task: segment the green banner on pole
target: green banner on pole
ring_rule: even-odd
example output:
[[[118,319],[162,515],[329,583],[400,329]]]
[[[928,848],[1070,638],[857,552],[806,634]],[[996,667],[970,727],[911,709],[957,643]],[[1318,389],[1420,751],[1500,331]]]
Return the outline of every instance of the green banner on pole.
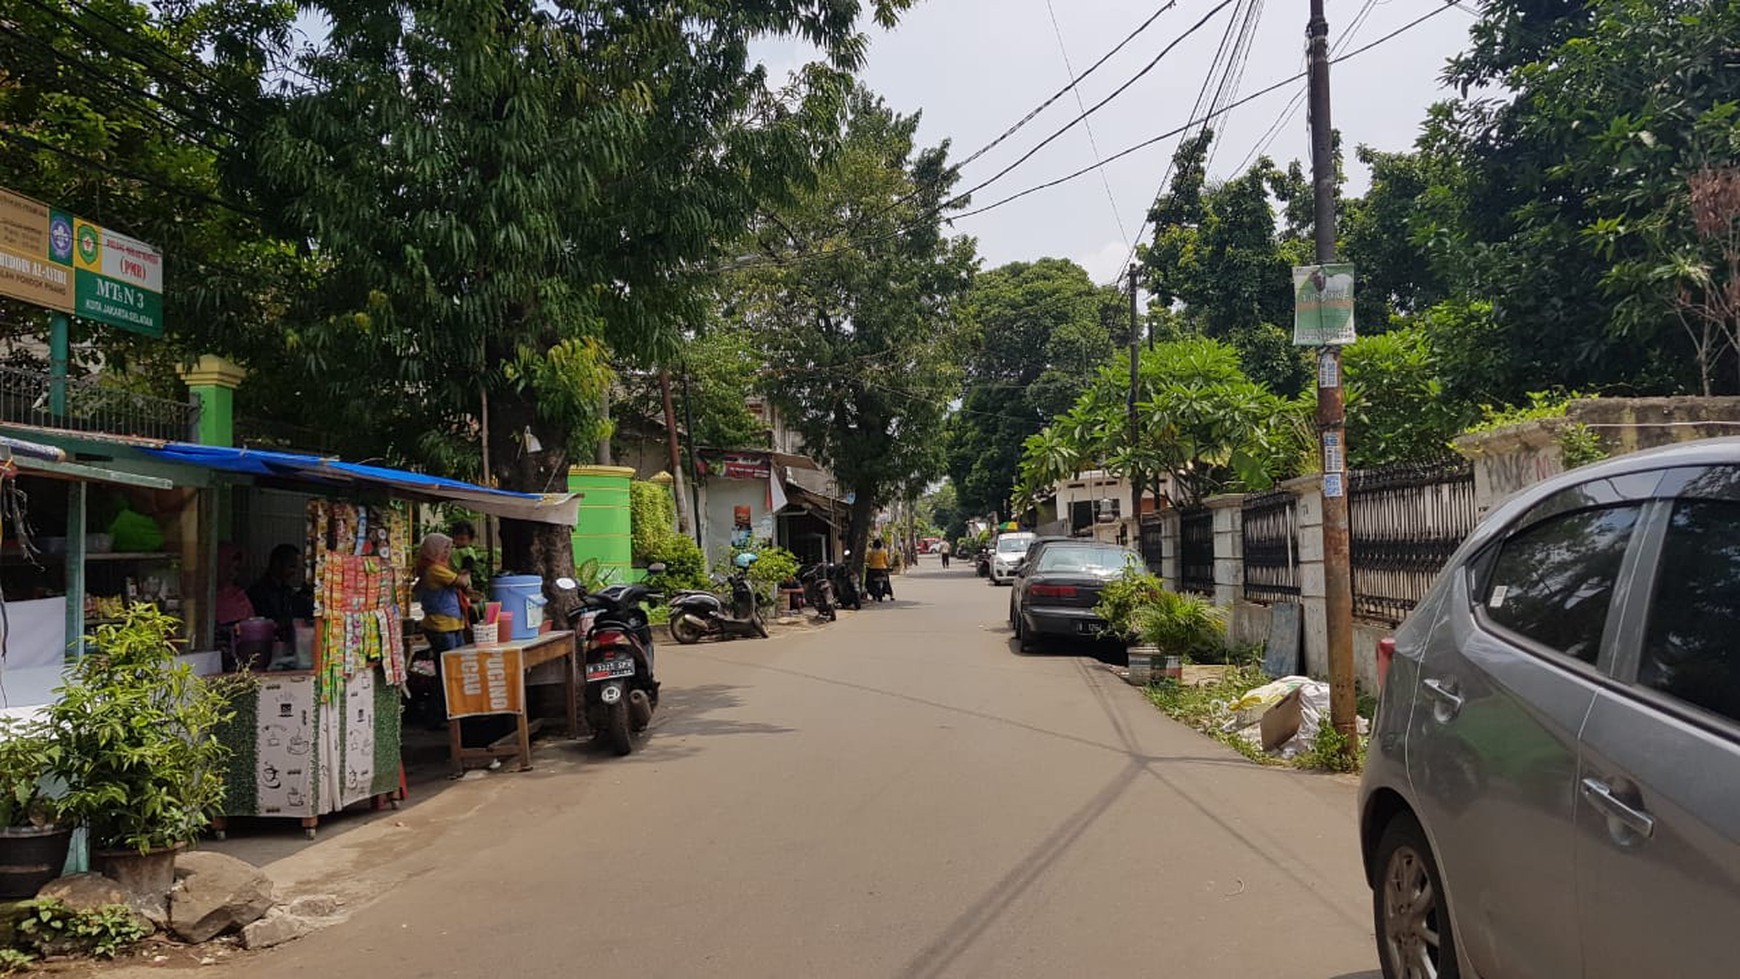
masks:
[[[1326,264],[1293,268],[1296,307],[1293,345],[1318,347],[1347,345],[1355,342],[1354,301],[1355,276],[1353,264]]]

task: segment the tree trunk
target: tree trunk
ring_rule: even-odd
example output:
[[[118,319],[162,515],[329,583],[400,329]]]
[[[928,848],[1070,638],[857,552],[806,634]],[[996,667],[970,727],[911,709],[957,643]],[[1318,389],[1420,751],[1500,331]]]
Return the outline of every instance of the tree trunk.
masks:
[[[501,489],[534,493],[563,492],[567,486],[566,436],[540,420],[535,406],[526,394],[498,392],[491,402],[491,441],[494,449],[492,463]],[[503,571],[543,577],[548,593],[555,578],[574,575],[571,526],[506,519],[501,521]],[[537,452],[528,451],[524,434],[529,429],[543,449]]]
[[[850,566],[851,572],[855,578],[862,577],[864,570],[864,563],[870,531],[870,523],[874,507],[869,493],[859,491],[851,505],[847,538],[847,546],[851,554]]]

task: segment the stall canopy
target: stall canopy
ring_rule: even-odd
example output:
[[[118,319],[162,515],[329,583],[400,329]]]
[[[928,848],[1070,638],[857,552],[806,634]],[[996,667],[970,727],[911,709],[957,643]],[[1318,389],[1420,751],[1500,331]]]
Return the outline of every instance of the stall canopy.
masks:
[[[172,442],[141,449],[148,455],[163,460],[220,471],[312,483],[329,487],[361,486],[385,489],[403,497],[462,504],[478,511],[503,518],[570,526],[577,524],[579,497],[575,494],[536,494],[505,491],[408,471],[341,461],[333,458],[258,449],[234,448]]]

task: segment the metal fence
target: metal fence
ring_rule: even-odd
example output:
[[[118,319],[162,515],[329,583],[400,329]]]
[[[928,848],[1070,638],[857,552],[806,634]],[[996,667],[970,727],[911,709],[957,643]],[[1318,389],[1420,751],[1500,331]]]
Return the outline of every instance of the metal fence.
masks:
[[[1242,508],[1243,588],[1246,600],[1265,602],[1294,600],[1299,596],[1298,537],[1296,519],[1297,497],[1288,490],[1245,496]]]
[[[54,402],[55,384],[48,374],[0,365],[0,421],[42,428],[121,435],[164,440],[194,440],[199,417],[198,403],[154,397],[103,384],[95,377],[68,378],[64,382],[64,411],[56,412]]]
[[[1426,593],[1435,577],[1477,522],[1473,469],[1469,463],[1461,460],[1434,464],[1408,464],[1352,473],[1350,491],[1350,545],[1354,610],[1357,615],[1395,623],[1401,621]]]
[[[1180,511],[1180,568],[1179,591],[1196,592],[1212,596],[1215,588],[1214,566],[1215,562],[1213,512],[1205,507]]]
[[[1145,513],[1140,516],[1139,549],[1149,573],[1157,576],[1163,574],[1163,519],[1158,513]]]

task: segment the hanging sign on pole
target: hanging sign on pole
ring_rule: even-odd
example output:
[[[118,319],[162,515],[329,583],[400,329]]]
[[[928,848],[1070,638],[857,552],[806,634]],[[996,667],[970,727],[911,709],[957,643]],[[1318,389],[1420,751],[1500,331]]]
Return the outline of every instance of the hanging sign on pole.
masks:
[[[1295,267],[1293,271],[1296,307],[1293,345],[1318,347],[1347,345],[1355,342],[1354,301],[1354,268],[1353,264],[1340,263]]]

